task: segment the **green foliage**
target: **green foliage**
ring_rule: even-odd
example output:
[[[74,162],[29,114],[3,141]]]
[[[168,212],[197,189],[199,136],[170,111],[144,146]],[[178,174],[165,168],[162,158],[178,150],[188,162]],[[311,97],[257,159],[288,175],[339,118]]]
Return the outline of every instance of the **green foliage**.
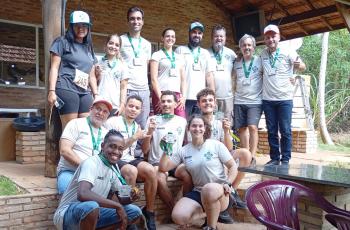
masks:
[[[9,195],[16,195],[21,193],[21,192],[18,188],[16,184],[8,178],[3,176],[0,176],[0,196]]]
[[[349,111],[350,105],[350,35],[346,29],[330,32],[329,40],[328,57],[326,76],[326,97],[325,106],[326,118],[331,120],[328,127],[330,131],[350,131],[350,113]],[[310,97],[311,105],[315,114],[318,114],[317,99],[317,94],[318,80],[320,65],[322,42],[322,36],[318,35],[312,35],[314,36],[305,37],[303,41],[303,45],[298,52],[307,66],[307,70],[303,73],[312,76]]]

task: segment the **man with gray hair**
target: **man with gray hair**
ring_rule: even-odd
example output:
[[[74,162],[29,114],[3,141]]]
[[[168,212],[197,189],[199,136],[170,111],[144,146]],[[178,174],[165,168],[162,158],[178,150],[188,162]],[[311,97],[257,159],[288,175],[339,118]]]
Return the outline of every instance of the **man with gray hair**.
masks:
[[[235,89],[234,110],[234,126],[238,130],[240,138],[240,147],[249,149],[252,154],[252,164],[255,165],[255,155],[257,150],[258,140],[258,126],[262,111],[262,66],[260,57],[254,56],[256,44],[255,39],[251,35],[245,34],[239,41],[239,45],[241,53],[234,64],[233,71]]]
[[[295,51],[286,49],[279,46],[280,36],[279,28],[275,25],[267,25],[264,30],[264,40],[266,47],[262,52],[261,55],[263,70],[263,106],[268,132],[268,140],[270,148],[270,160],[266,165],[279,165],[281,161],[281,165],[288,165],[291,157],[292,139],[291,126],[294,88],[293,83],[293,74],[294,70],[304,71],[306,67]],[[281,138],[279,141],[279,132],[281,134]]]
[[[226,40],[226,29],[221,25],[215,25],[212,30],[212,47],[208,49],[210,56],[212,62],[215,63],[214,77],[215,83],[215,91],[218,110],[219,111],[224,113],[224,117],[229,119],[232,123],[233,101],[232,76],[233,63],[234,63],[236,56],[235,52],[225,46]]]
[[[185,109],[187,118],[194,113],[200,114],[199,108],[197,106],[196,94],[202,89],[206,87],[210,88],[215,90],[215,85],[213,75],[213,66],[210,62],[210,56],[207,50],[200,47],[200,44],[203,38],[204,28],[203,24],[197,21],[195,21],[190,24],[189,29],[189,42],[187,46],[180,46],[174,51],[177,53],[183,55],[185,62],[185,69],[186,79],[188,87],[187,88]]]

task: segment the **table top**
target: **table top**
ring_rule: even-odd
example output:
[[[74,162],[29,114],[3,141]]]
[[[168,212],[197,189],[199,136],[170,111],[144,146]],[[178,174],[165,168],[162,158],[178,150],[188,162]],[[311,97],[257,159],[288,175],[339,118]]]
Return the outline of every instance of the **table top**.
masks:
[[[240,167],[238,171],[248,172],[258,174],[266,175],[286,179],[304,181],[320,184],[330,185],[350,188],[350,169],[340,168],[327,166],[307,164],[291,165],[275,165],[269,166],[261,165],[257,165],[254,167]]]

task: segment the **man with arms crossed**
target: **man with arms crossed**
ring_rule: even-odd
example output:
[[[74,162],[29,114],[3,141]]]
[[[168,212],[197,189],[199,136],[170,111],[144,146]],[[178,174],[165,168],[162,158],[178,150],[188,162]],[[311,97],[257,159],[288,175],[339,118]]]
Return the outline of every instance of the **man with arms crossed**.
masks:
[[[280,161],[282,165],[288,165],[291,158],[292,139],[291,126],[293,102],[294,83],[293,74],[294,70],[304,71],[306,67],[295,51],[289,50],[278,46],[280,39],[280,33],[279,28],[275,25],[267,25],[264,30],[264,40],[266,47],[261,54],[263,69],[263,92],[262,96],[263,100],[263,109],[265,116],[268,133],[268,138],[270,149],[270,160],[266,165],[279,165]],[[279,141],[279,131],[281,135],[281,139]]]
[[[194,113],[200,113],[196,105],[196,95],[202,88],[208,87],[215,90],[215,86],[213,74],[214,69],[214,65],[210,61],[210,56],[208,51],[199,46],[203,38],[204,26],[200,22],[196,21],[191,23],[189,29],[189,44],[186,46],[179,46],[175,51],[175,52],[184,56],[185,64],[185,71],[187,83],[187,91],[186,95],[187,97],[185,107],[187,118]]]
[[[141,158],[135,158],[136,141],[142,139],[146,136],[143,131],[135,121],[135,118],[141,113],[142,103],[142,99],[136,95],[128,96],[125,107],[124,115],[116,117],[112,117],[108,119],[104,126],[108,129],[114,129],[119,131],[123,135],[126,142],[125,145],[125,149],[118,163],[122,175],[130,185],[135,186],[137,179],[144,181],[144,188],[146,200],[146,206],[141,210],[146,218],[147,229],[151,230],[156,229],[154,209],[154,203],[157,190],[157,173],[153,166]]]
[[[214,76],[215,84],[216,102],[218,107],[218,111],[223,112],[225,117],[232,121],[233,103],[232,78],[232,72],[233,64],[235,60],[236,56],[235,52],[225,46],[226,38],[226,28],[220,25],[215,25],[212,30],[212,47],[208,49],[210,56],[212,62],[215,63],[215,67]]]
[[[144,22],[144,11],[140,8],[135,6],[130,8],[127,13],[127,16],[129,31],[127,34],[121,35],[122,44],[121,49],[121,53],[122,57],[127,64],[129,72],[129,79],[127,89],[127,96],[136,95],[140,96],[143,102],[142,109],[140,115],[136,119],[137,123],[140,124],[142,129],[144,129],[146,124],[147,119],[149,115],[150,109],[150,93],[148,83],[148,64],[151,57],[151,43],[142,37],[141,36],[141,32]]]
[[[97,98],[91,107],[89,116],[84,118],[77,118],[72,120],[68,123],[63,131],[59,144],[60,158],[57,169],[57,183],[58,193],[61,194],[66,190],[73,176],[75,171],[81,162],[91,156],[96,155],[101,151],[101,143],[107,131],[102,125],[107,119],[112,109],[111,103],[101,98]]]
[[[148,162],[156,168],[158,175],[158,193],[163,202],[172,210],[174,206],[174,200],[170,191],[167,185],[167,174],[158,171],[159,161],[164,151],[164,148],[171,148],[171,152],[175,152],[181,148],[183,143],[185,132],[187,122],[185,118],[173,114],[177,105],[176,94],[170,91],[163,91],[160,100],[161,104],[162,114],[150,117],[148,121],[148,129],[147,134],[151,136],[145,138],[142,144],[142,150],[145,155],[148,155]],[[181,180],[186,180],[186,178],[182,178],[181,171],[176,170],[172,175],[177,177]]]
[[[97,155],[92,156],[83,162],[78,168],[67,190],[64,194],[54,215],[54,223],[58,229],[82,229],[86,230],[99,229],[131,229],[137,229],[136,225],[130,225],[141,216],[141,211],[136,205],[128,204],[122,205],[119,201],[107,199],[108,193],[112,194],[121,188],[122,184],[120,180],[120,172],[118,168],[115,164],[120,159],[125,143],[122,135],[114,130],[110,130],[106,135],[102,144],[102,151]],[[135,199],[135,193],[131,192],[131,200]]]

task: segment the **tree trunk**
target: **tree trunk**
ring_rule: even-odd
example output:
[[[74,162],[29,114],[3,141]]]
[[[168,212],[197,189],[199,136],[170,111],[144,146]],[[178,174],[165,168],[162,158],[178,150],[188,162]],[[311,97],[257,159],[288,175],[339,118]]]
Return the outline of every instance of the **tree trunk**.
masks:
[[[43,27],[44,37],[45,71],[45,80],[46,90],[45,95],[47,95],[48,83],[48,78],[50,66],[50,56],[49,49],[52,43],[55,38],[61,35],[61,20],[63,0],[42,0],[42,7]],[[59,117],[58,113],[55,108],[50,108],[46,102],[45,110],[46,124],[46,128],[45,169],[45,176],[50,177],[56,177],[56,169],[59,156],[58,145],[58,141],[61,134],[61,126]]]
[[[329,32],[327,32],[323,34],[322,39],[322,48],[320,69],[319,78],[318,92],[319,96],[318,100],[319,108],[319,122],[320,132],[323,143],[327,144],[334,145],[334,144],[328,132],[326,123],[325,112],[325,90],[326,68],[327,64],[328,48],[328,44]]]

